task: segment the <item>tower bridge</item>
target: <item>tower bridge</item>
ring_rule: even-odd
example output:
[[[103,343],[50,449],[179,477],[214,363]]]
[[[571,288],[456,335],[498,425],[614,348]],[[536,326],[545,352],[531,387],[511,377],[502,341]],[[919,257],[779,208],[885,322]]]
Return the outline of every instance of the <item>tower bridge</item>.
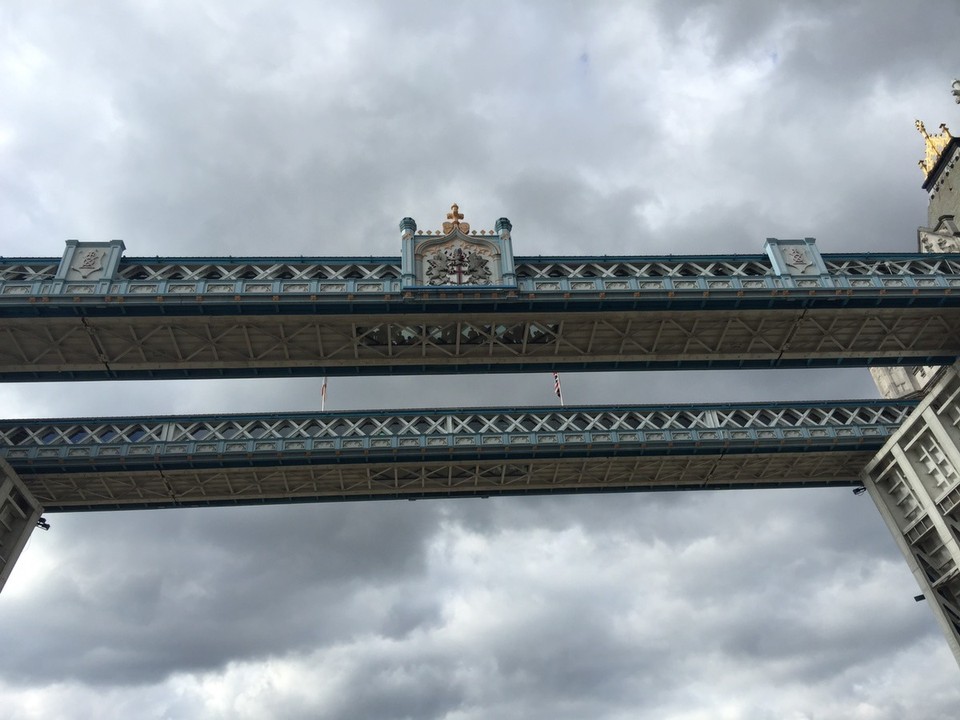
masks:
[[[420,410],[379,412],[0,421],[0,581],[2,585],[43,511],[580,492],[863,485],[877,504],[960,661],[960,363],[960,231],[951,215],[941,215],[919,231],[919,253],[822,255],[813,239],[767,239],[763,254],[648,257],[515,257],[509,220],[500,217],[492,231],[472,231],[454,204],[441,231],[421,231],[410,217],[400,221],[401,256],[360,258],[124,258],[124,242],[68,242],[62,258],[0,258],[0,381],[396,374],[574,370],[870,366],[888,401],[728,405]],[[952,185],[942,181],[960,158],[960,142],[946,136],[927,136],[931,214],[960,204]]]
[[[654,490],[859,485],[859,472],[907,417],[916,401],[876,401],[872,402],[705,405],[445,410],[132,418],[97,418],[0,422],[0,453],[45,510],[85,510],[388,498]]]

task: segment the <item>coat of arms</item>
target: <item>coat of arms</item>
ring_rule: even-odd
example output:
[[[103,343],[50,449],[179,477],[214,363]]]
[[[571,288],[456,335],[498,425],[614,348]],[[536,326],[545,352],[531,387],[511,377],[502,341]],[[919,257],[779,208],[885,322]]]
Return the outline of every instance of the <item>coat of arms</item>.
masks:
[[[489,258],[481,251],[476,249],[469,249],[465,252],[461,246],[450,248],[441,248],[426,258],[426,277],[429,285],[489,285],[492,274]]]

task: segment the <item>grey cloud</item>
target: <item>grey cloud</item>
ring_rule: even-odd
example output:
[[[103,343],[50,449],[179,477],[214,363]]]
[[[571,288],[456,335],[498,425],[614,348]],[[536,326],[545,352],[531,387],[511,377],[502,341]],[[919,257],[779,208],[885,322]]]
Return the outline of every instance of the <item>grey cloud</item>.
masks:
[[[409,582],[424,572],[424,544],[434,531],[439,507],[425,503],[379,503],[248,508],[198,511],[109,513],[94,517],[62,516],[53,521],[59,534],[75,529],[79,541],[73,548],[61,547],[62,564],[40,606],[16,604],[8,607],[2,633],[4,644],[21,648],[20,663],[9,655],[4,658],[5,674],[19,678],[120,683],[157,681],[179,668],[206,669],[221,667],[237,656],[252,658],[347,637],[363,624],[356,594],[369,585]],[[92,568],[84,569],[83,553],[99,548],[103,556]],[[45,629],[41,634],[15,618],[32,616]],[[387,614],[389,607],[373,613],[374,617]],[[67,648],[85,648],[78,654]]]

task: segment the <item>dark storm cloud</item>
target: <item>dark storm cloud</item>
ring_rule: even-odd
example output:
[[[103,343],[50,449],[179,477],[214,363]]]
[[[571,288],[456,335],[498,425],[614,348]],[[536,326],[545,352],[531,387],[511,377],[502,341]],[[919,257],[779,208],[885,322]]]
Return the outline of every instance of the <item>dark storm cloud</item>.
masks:
[[[3,675],[36,682],[77,679],[85,682],[117,684],[157,682],[176,670],[215,670],[237,657],[254,658],[346,639],[363,626],[362,615],[395,623],[400,610],[372,607],[356,596],[372,585],[383,586],[385,598],[396,581],[413,582],[424,570],[424,544],[434,531],[440,507],[430,503],[258,507],[216,511],[106,513],[91,522],[77,516],[63,516],[54,521],[62,534],[76,528],[78,543],[59,547],[56,591],[43,595],[39,604],[7,604],[2,644],[21,648],[20,663],[7,653],[0,662]],[[406,631],[425,621],[434,610],[421,602],[420,609],[404,607]],[[104,548],[103,554],[88,567],[77,560],[92,548]],[[17,617],[31,617],[46,629],[41,635]],[[85,648],[79,655],[69,648]]]
[[[883,586],[862,577],[849,584],[851,558],[840,549],[832,559],[843,593],[834,591],[830,573],[819,575],[827,590],[812,590],[816,575],[796,577],[796,566],[777,567],[781,559],[753,546],[735,550],[745,559],[765,560],[762,572],[773,576],[769,584],[734,577],[720,602],[708,592],[711,581],[729,572],[730,554],[721,551],[724,535],[717,536],[712,568],[697,565],[699,551],[712,539],[706,534],[683,548],[656,547],[657,562],[640,564],[634,577],[621,576],[635,561],[631,557],[640,546],[650,553],[654,547],[623,540],[620,513],[608,511],[617,527],[581,535],[574,525],[552,531],[548,537],[556,546],[514,545],[512,564],[524,564],[536,557],[545,565],[535,581],[512,586],[520,574],[512,565],[500,565],[507,543],[531,538],[544,524],[515,522],[481,536],[489,539],[474,549],[472,580],[462,577],[459,589],[447,588],[441,595],[456,598],[485,605],[483,613],[472,618],[448,611],[444,624],[431,626],[405,646],[357,642],[336,685],[340,697],[353,699],[330,717],[392,717],[442,717],[454,709],[470,718],[494,711],[498,717],[582,717],[586,711],[606,716],[628,706],[637,717],[658,717],[658,709],[688,695],[691,679],[722,675],[741,662],[766,682],[803,687],[810,693],[831,692],[841,678],[852,682],[872,653],[862,646],[865,638],[874,637],[878,651],[899,640],[921,644],[930,635],[929,618],[916,611],[911,597],[903,598],[900,628],[877,627],[873,613],[862,614],[852,623],[830,608],[850,599],[843,610],[856,612],[855,592],[870,594]],[[761,528],[751,539],[783,551],[769,531]],[[695,584],[690,593],[671,583],[685,575]],[[476,688],[483,688],[483,711],[475,705]],[[581,562],[594,555],[604,564],[588,567]],[[798,548],[809,538],[802,532],[794,534]],[[492,584],[488,573],[497,568],[502,576]],[[648,515],[630,515],[644,528]],[[874,597],[878,612],[888,598]],[[562,548],[566,559],[558,565],[555,558]],[[664,667],[675,668],[668,677],[659,672]],[[748,717],[763,717],[754,706]],[[924,621],[910,623],[909,614]]]
[[[383,44],[390,20],[359,12],[333,15],[290,10],[240,13],[230,20],[194,9],[161,21],[146,9],[80,17],[80,27],[93,38],[69,64],[50,61],[37,78],[71,85],[77,107],[43,115],[58,124],[38,127],[23,136],[24,153],[36,163],[41,143],[54,136],[69,154],[56,153],[24,175],[79,176],[107,207],[71,211],[81,222],[67,235],[125,237],[129,254],[184,253],[201,241],[210,254],[366,252],[396,254],[394,227],[399,216],[412,213],[425,228],[439,222],[438,208],[456,198],[481,226],[506,213],[519,223],[517,253],[583,252],[585,242],[611,252],[702,251],[701,236],[732,250],[757,251],[768,234],[814,235],[825,227],[846,238],[852,229],[828,220],[838,215],[832,200],[840,184],[860,188],[874,173],[854,171],[840,178],[837,159],[850,134],[846,128],[831,146],[830,132],[836,113],[824,94],[836,92],[838,78],[850,84],[844,104],[861,107],[876,83],[867,74],[794,72],[784,81],[776,69],[746,107],[716,129],[706,164],[700,151],[680,152],[656,106],[665,102],[650,73],[639,76],[601,52],[593,64],[627,74],[628,80],[611,83],[573,74],[583,44],[606,36],[595,12],[577,18],[578,32],[550,33],[560,25],[518,10],[505,13],[523,42],[490,43],[493,17],[462,19],[452,37],[426,22],[403,42]],[[811,8],[762,12],[750,3],[735,12],[707,7],[663,20],[684,29],[697,17],[722,39],[738,28],[807,19]],[[781,59],[822,33],[847,48],[860,15],[840,12],[828,21],[797,22],[799,38],[779,55]],[[642,213],[685,175],[696,182],[664,208],[672,217],[666,227],[649,229]],[[44,50],[77,34],[77,18],[41,27],[29,24],[25,36]],[[753,199],[738,207],[728,198],[704,199],[695,177],[702,172],[718,176],[713,186],[734,184]],[[879,208],[891,208],[887,199],[912,197],[901,190],[867,186],[862,198]],[[730,51],[714,50],[719,63],[750,60],[756,48],[730,41]],[[483,63],[455,65],[430,60],[452,54],[458,46],[471,47]],[[862,237],[875,238],[887,217],[868,216],[857,224]],[[308,52],[307,39],[321,30],[326,42]],[[97,227],[100,217],[116,217],[119,227]],[[624,57],[641,64],[645,57],[633,48]],[[711,110],[717,99],[704,96],[702,109]],[[639,29],[658,30],[646,19]],[[920,207],[920,192],[909,209]]]
[[[88,93],[79,122],[69,108],[55,115],[57,124],[24,138],[24,154],[37,162],[39,144],[53,137],[72,154],[54,153],[33,173],[68,176],[83,173],[84,185],[106,205],[81,212],[73,236],[124,236],[130,254],[187,252],[200,241],[211,254],[277,252],[317,254],[342,250],[396,254],[394,228],[399,216],[428,206],[433,213],[469,189],[476,224],[491,224],[499,214],[524,211],[534,219],[554,214],[542,201],[527,209],[509,177],[518,171],[561,172],[617,159],[615,136],[624,132],[605,117],[612,110],[589,96],[590,88],[569,84],[579,51],[576,38],[557,43],[543,23],[519,16],[523,42],[489,45],[483,21],[470,23],[463,38],[422,29],[405,42],[383,45],[385,26],[361,13],[331,19],[321,15],[249,14],[224,29],[214,16],[195,10],[160,23],[151,12],[130,10],[110,18],[111,30],[106,32],[101,17],[80,17],[81,26],[93,39],[70,65],[52,62],[37,73],[51,85],[74,82],[77,106]],[[30,29],[29,39],[47,52],[79,31],[72,20]],[[483,61],[454,72],[450,64],[432,60],[457,51],[457,46],[468,46]],[[299,57],[307,38],[321,27],[330,44],[320,48],[321,61]],[[257,56],[258,45],[293,48],[283,61]],[[635,112],[623,121],[634,131],[645,130]],[[505,200],[502,208],[476,203],[487,195]],[[100,216],[115,217],[120,227],[97,227]],[[442,218],[419,215],[425,228]],[[566,205],[561,194],[552,206]]]

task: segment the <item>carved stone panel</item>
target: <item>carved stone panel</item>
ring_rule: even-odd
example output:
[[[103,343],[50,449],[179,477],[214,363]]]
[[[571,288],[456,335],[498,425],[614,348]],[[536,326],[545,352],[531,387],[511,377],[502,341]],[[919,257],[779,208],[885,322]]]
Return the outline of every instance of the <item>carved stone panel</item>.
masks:
[[[68,267],[66,280],[97,280],[102,276],[104,267],[103,262],[107,254],[107,250],[100,248],[78,248],[79,252],[74,254],[73,263]]]
[[[776,275],[785,276],[819,275],[826,274],[826,268],[813,238],[806,238],[794,240],[782,240],[774,238],[768,238],[765,244],[765,248]]]
[[[946,215],[939,218],[934,227],[918,227],[918,241],[920,252],[929,253],[945,253],[960,252],[960,231],[953,215]]]
[[[402,263],[403,270],[402,287],[409,288],[439,289],[458,287],[483,288],[512,287],[516,285],[510,236],[511,224],[504,218],[499,219],[494,230],[471,230],[470,225],[464,222],[457,205],[453,205],[440,231],[418,232],[416,224],[411,218],[405,218],[401,223]]]
[[[75,240],[67,240],[65,251],[56,275],[56,279],[62,281],[93,283],[99,281],[106,281],[113,278],[125,247],[121,240],[102,242],[82,242]]]
[[[949,235],[937,233],[920,231],[919,236],[920,251],[926,253],[951,253],[960,252],[960,238]]]
[[[433,246],[423,254],[425,280],[427,285],[490,285],[493,275],[493,263],[496,254],[489,248],[469,244],[456,240],[443,245]]]

